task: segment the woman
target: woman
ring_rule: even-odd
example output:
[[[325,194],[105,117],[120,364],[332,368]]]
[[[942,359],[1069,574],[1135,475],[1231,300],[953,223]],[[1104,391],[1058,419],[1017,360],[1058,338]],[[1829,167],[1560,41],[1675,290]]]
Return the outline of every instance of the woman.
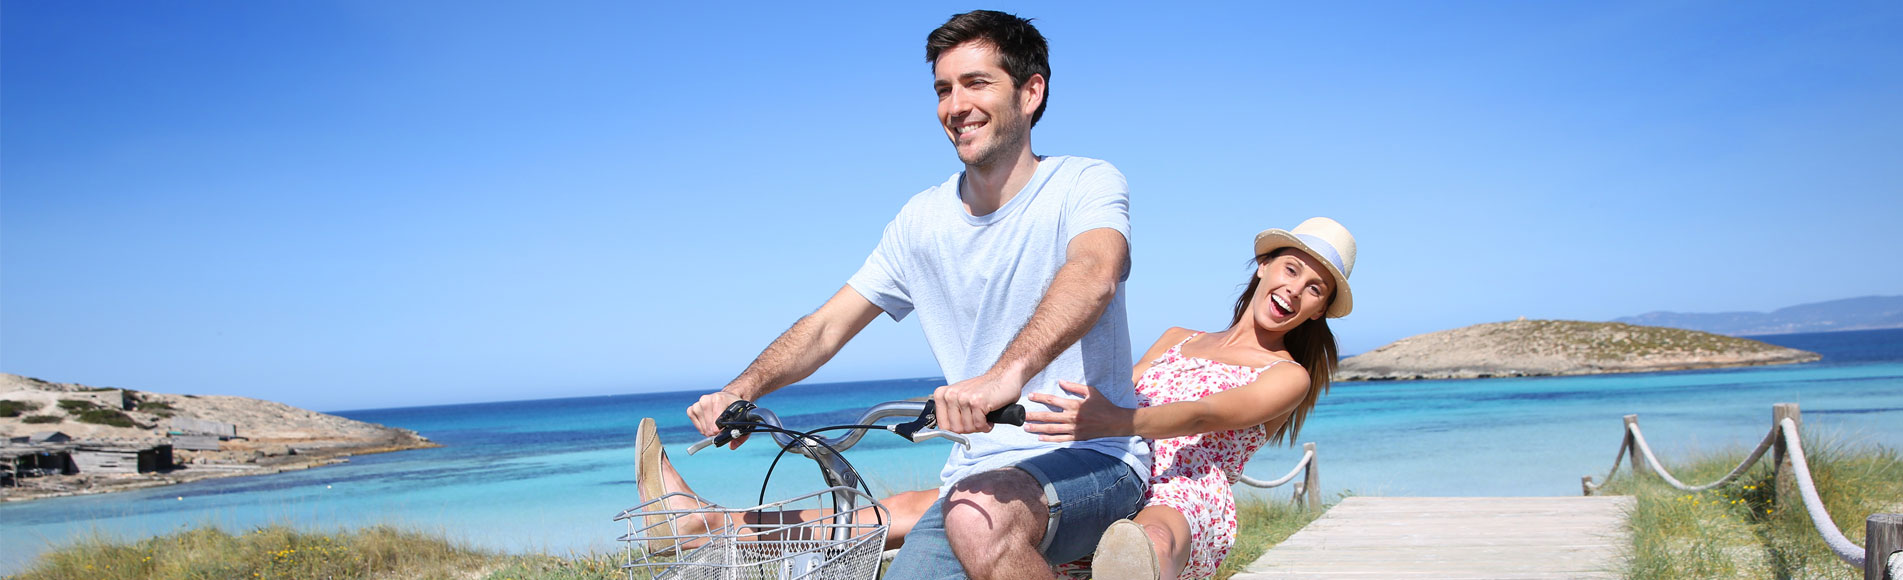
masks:
[[[1252,278],[1235,304],[1231,327],[1211,334],[1174,327],[1163,334],[1133,370],[1141,408],[1128,410],[1110,403],[1089,386],[1064,383],[1076,399],[1034,394],[1030,399],[1056,410],[1028,413],[1025,430],[1055,442],[1134,434],[1154,440],[1150,499],[1134,519],[1119,521],[1105,532],[1092,562],[1096,578],[1201,578],[1213,575],[1233,544],[1236,528],[1235,506],[1226,473],[1239,473],[1250,456],[1267,442],[1293,443],[1309,411],[1327,388],[1336,363],[1336,343],[1324,319],[1347,315],[1353,306],[1347,281],[1355,260],[1355,238],[1332,219],[1317,216],[1290,230],[1268,229],[1255,236]],[[644,420],[636,443],[643,463],[640,476],[643,500],[669,492],[692,492],[660,451],[651,420]],[[887,546],[895,547],[936,496],[936,489],[903,493],[880,501],[892,511]],[[805,521],[821,513],[748,514],[746,523]],[[718,527],[716,522],[687,522],[695,528]]]
[[[1052,442],[1133,434],[1154,440],[1150,497],[1136,518],[1115,523],[1101,540],[1093,564],[1097,578],[1202,578],[1214,575],[1235,540],[1237,512],[1226,473],[1237,473],[1265,442],[1293,443],[1308,413],[1327,388],[1337,361],[1337,346],[1324,317],[1342,317],[1353,308],[1347,280],[1355,259],[1354,239],[1347,230],[1329,218],[1311,218],[1290,231],[1270,229],[1256,235],[1253,277],[1235,305],[1231,327],[1211,334],[1173,327],[1161,336],[1133,371],[1141,408],[1128,410],[1111,404],[1088,386],[1065,383],[1065,389],[1081,398],[1074,399],[1035,394],[1030,399],[1058,410],[1028,413],[1026,430]]]

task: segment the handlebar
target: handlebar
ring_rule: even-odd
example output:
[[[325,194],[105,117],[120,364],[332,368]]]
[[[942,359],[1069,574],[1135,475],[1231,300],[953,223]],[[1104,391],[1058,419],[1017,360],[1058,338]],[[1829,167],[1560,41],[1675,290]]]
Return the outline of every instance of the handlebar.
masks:
[[[961,444],[970,443],[964,436],[937,428],[934,400],[918,401],[897,401],[881,403],[868,410],[855,424],[870,426],[881,420],[897,417],[912,417],[910,422],[878,426],[915,442],[933,438],[945,438]],[[726,428],[721,432],[693,444],[686,451],[691,455],[711,445],[721,445],[754,431],[753,425],[762,424],[778,428],[784,427],[776,414],[747,401],[736,401],[723,412],[717,423]],[[804,438],[780,431],[770,432],[781,447],[806,456],[808,448],[825,446],[837,451],[842,451],[856,444],[870,428],[856,428],[838,436],[812,435]],[[1023,426],[1025,410],[1021,404],[1013,404],[986,414],[987,422]]]

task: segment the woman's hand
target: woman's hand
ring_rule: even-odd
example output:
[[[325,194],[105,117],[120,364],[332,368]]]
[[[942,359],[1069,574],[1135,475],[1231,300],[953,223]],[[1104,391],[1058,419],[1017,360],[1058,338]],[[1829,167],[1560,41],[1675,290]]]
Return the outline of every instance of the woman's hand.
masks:
[[[1035,411],[1027,412],[1024,431],[1039,435],[1040,440],[1050,442],[1078,441],[1106,437],[1133,435],[1136,410],[1121,407],[1110,402],[1092,387],[1060,380],[1060,387],[1079,398],[1060,397],[1043,393],[1034,393],[1029,397],[1031,401],[1055,407],[1056,411],[1047,412]]]

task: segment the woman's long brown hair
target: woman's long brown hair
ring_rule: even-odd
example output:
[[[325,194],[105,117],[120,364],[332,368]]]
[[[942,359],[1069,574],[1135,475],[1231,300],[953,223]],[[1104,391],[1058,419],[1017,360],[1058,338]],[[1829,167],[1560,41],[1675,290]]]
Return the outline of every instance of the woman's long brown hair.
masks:
[[[1304,367],[1309,376],[1309,387],[1302,400],[1283,425],[1269,436],[1269,443],[1293,445],[1307,416],[1322,395],[1326,393],[1338,363],[1338,348],[1336,340],[1324,317],[1304,322],[1284,335],[1284,344],[1296,362]],[[1251,300],[1262,279],[1256,274],[1261,265],[1278,256],[1296,249],[1282,248],[1258,256],[1252,261],[1251,276],[1246,288],[1236,302],[1231,327],[1237,326],[1247,316]]]

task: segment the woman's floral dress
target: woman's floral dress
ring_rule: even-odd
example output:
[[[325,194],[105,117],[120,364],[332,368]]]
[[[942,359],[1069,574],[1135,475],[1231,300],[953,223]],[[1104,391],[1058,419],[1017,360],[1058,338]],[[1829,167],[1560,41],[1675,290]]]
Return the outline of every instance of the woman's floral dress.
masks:
[[[1240,473],[1250,457],[1269,440],[1266,430],[1260,424],[1240,429],[1157,440],[1152,445],[1154,463],[1147,506],[1166,506],[1181,512],[1190,524],[1192,552],[1180,578],[1204,578],[1213,576],[1233,545],[1237,531],[1236,506],[1227,473]],[[1187,338],[1157,358],[1135,384],[1141,406],[1147,407],[1197,399],[1254,382],[1261,372],[1277,364],[1295,362],[1284,359],[1259,368],[1227,364],[1182,354],[1181,350]]]

